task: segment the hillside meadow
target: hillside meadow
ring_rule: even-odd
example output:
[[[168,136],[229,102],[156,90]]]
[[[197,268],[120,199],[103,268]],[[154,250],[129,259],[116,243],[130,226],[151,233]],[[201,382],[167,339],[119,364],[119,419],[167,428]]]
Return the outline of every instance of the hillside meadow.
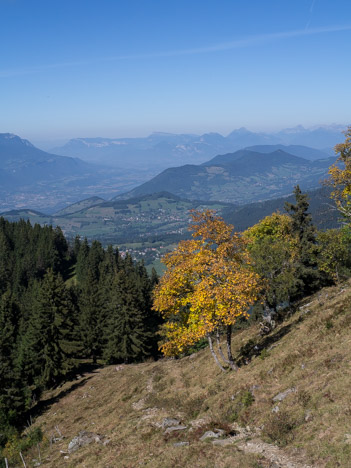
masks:
[[[240,364],[239,372],[222,373],[215,365],[207,348],[179,359],[161,359],[155,362],[92,368],[54,390],[45,393],[43,400],[38,404],[36,418],[27,430],[28,434],[39,427],[44,433],[43,441],[24,455],[28,466],[35,466],[40,447],[41,466],[52,468],[59,466],[76,467],[133,468],[138,466],[151,467],[248,467],[316,467],[320,468],[349,467],[351,456],[351,399],[349,389],[351,350],[351,281],[342,285],[326,288],[299,303],[283,322],[267,336],[260,336],[258,323],[237,331],[233,337],[234,356]],[[100,442],[93,442],[70,453],[68,445],[82,430],[100,436]],[[221,428],[221,438],[200,440],[206,431],[218,432]],[[172,418],[185,429],[167,431],[169,425],[166,418]],[[8,445],[4,453],[10,455],[16,450]],[[9,466],[21,466],[19,460]]]

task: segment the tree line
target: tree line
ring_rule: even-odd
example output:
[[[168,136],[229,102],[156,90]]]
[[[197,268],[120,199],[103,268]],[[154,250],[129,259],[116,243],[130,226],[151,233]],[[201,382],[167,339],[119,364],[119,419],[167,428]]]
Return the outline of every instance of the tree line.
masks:
[[[22,220],[14,224],[0,217],[0,444],[5,441],[9,433],[19,424],[26,413],[40,397],[43,390],[57,384],[72,373],[82,360],[92,360],[95,364],[99,358],[108,363],[131,362],[139,361],[147,357],[155,357],[158,353],[156,332],[160,322],[160,316],[152,310],[152,291],[158,280],[157,273],[148,274],[143,264],[134,262],[128,254],[123,259],[118,250],[109,246],[105,251],[97,240],[91,244],[77,237],[72,244],[68,243],[59,227],[33,225]]]

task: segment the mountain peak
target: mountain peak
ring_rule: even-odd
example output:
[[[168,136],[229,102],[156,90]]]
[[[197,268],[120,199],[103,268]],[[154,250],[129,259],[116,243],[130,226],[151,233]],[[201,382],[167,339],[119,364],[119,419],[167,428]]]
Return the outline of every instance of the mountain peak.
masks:
[[[0,133],[0,142],[3,143],[8,144],[6,143],[15,144],[21,144],[21,145],[34,148],[34,144],[33,146],[28,140],[20,138],[20,137],[12,133]]]

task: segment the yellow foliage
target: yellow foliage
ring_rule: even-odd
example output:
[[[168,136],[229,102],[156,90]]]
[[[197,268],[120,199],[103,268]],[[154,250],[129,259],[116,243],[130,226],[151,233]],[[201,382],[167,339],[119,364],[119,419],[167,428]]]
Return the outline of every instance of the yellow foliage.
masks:
[[[285,240],[291,238],[292,226],[292,218],[286,214],[282,214],[278,212],[276,212],[271,215],[267,216],[255,225],[247,229],[244,233],[244,238],[250,241],[258,241],[264,238],[270,237],[274,240]]]
[[[346,138],[344,143],[335,146],[335,152],[339,155],[337,162],[341,163],[343,167],[342,168],[335,164],[330,167],[329,172],[330,177],[334,190],[331,195],[331,196],[335,201],[340,212],[351,222],[351,125],[345,133]]]
[[[249,307],[255,302],[261,285],[259,276],[251,269],[246,241],[236,233],[233,233],[233,227],[228,225],[211,210],[207,210],[203,212],[192,211],[193,225],[189,228],[193,231],[191,240],[182,241],[174,251],[166,255],[163,259],[167,269],[155,291],[154,300],[154,308],[162,313],[167,321],[164,327],[165,342],[160,346],[165,355],[172,355],[181,353],[186,347],[195,343],[205,336],[211,333],[221,325],[230,325],[235,323],[238,317],[247,317]]]

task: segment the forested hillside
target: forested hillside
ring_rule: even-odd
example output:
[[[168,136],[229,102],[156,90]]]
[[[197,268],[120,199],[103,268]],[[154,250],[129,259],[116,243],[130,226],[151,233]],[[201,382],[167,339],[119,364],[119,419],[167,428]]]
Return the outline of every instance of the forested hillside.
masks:
[[[64,379],[86,359],[94,363],[101,357],[107,362],[134,362],[149,356],[157,356],[157,347],[155,334],[160,318],[151,310],[151,292],[158,277],[154,274],[149,277],[142,263],[134,264],[130,256],[122,258],[118,251],[110,247],[104,250],[99,242],[94,241],[91,245],[77,238],[73,245],[68,244],[59,228],[33,226],[28,222],[11,223],[0,217],[0,431],[1,443],[5,441],[12,428],[21,424],[26,413],[40,397],[42,390],[56,385]]]

